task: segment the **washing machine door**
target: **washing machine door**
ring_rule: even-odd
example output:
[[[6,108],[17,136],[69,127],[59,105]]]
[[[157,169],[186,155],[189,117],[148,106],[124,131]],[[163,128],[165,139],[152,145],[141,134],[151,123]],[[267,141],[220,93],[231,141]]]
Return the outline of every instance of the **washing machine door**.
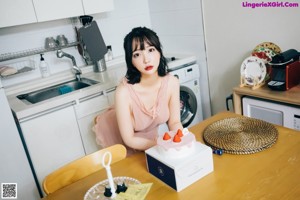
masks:
[[[185,86],[181,85],[180,88],[180,106],[181,122],[183,126],[184,127],[188,127],[192,122],[196,115],[197,109],[197,100],[195,95],[193,91],[189,88]]]

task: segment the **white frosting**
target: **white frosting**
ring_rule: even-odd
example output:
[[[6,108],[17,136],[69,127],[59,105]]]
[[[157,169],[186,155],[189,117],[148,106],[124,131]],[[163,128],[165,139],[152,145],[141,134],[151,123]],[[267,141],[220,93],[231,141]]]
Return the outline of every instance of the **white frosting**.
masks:
[[[173,139],[177,132],[168,132],[168,133],[171,137],[172,138],[168,140],[164,140],[163,137],[165,135],[160,136],[157,141],[158,146],[158,150],[161,155],[165,157],[172,158],[181,158],[187,156],[195,151],[195,138],[194,134],[190,133],[186,128],[182,130],[183,135],[181,138],[180,136],[181,142],[173,142]]]

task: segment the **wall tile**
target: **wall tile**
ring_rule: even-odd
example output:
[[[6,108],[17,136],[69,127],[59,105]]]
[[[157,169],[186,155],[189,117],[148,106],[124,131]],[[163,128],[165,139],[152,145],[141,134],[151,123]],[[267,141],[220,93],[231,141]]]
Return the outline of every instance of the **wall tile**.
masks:
[[[123,40],[125,36],[133,27],[140,26],[144,26],[151,27],[151,23],[150,18],[148,2],[147,0],[114,0],[115,8],[113,11],[93,15],[95,21],[97,21],[99,28],[106,44],[108,45],[112,45],[114,56],[119,56],[124,54],[123,45]],[[63,34],[71,41],[76,41],[76,35],[74,30],[74,26],[81,27],[79,20],[73,25],[71,19],[62,19],[53,21],[4,28],[0,28],[0,54],[12,52],[18,52],[26,50],[30,50],[44,47],[44,42],[46,37],[51,36],[55,37],[59,34]],[[72,65],[69,59],[60,59],[56,57],[56,52],[47,52],[44,56],[50,67],[51,73],[58,73],[61,71],[71,69]],[[40,78],[40,73],[38,68],[40,55],[35,55],[30,57],[30,59],[34,59],[36,63],[36,71],[13,78],[2,80],[2,84],[5,86],[11,85],[37,78]],[[78,65],[81,66],[85,64],[82,58],[75,47],[72,47],[64,50],[74,56]],[[0,65],[17,61],[15,60],[0,63]],[[21,58],[25,60],[29,58]]]
[[[151,13],[169,11],[179,10],[196,9],[201,9],[201,4],[200,0],[187,0],[189,1],[183,0],[149,0],[149,5],[150,11]]]

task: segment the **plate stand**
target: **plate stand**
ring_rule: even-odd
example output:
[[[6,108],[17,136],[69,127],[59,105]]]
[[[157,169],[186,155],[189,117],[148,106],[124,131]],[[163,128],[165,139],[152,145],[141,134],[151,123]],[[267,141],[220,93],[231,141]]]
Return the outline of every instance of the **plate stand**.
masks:
[[[251,85],[247,84],[245,80],[245,76],[241,76],[240,81],[240,87],[249,87],[253,90],[254,90],[258,88],[259,88],[265,84],[265,81],[262,81],[261,83],[257,83],[259,82],[258,78],[254,78],[254,80],[253,85]]]

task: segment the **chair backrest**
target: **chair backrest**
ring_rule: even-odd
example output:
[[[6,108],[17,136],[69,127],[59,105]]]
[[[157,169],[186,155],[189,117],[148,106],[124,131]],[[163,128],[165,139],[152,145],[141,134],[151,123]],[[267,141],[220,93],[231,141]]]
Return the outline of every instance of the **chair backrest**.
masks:
[[[110,151],[112,155],[112,159],[111,164],[123,159],[126,157],[127,150],[122,144],[117,144],[112,146],[105,148],[83,157],[65,165],[50,174],[46,176],[43,182],[43,188],[45,193],[48,194],[52,193],[57,190],[64,187],[85,177],[103,168],[102,163],[102,157],[105,152]]]

